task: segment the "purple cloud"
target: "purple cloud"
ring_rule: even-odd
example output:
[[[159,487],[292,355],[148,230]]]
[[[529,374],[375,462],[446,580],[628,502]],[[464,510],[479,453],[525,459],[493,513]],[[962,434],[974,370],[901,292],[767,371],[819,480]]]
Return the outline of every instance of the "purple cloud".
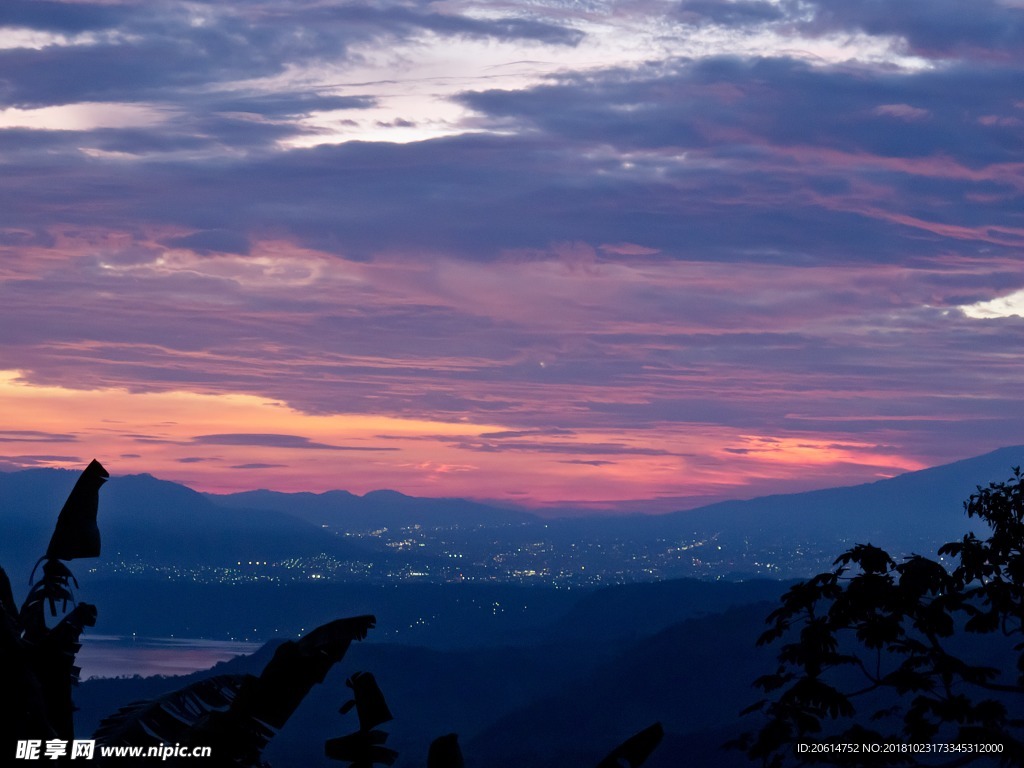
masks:
[[[70,434],[52,433],[32,430],[0,430],[0,443],[42,442],[53,443],[57,443],[78,442],[78,435]]]
[[[294,449],[332,450],[337,451],[397,451],[397,448],[382,446],[343,446],[326,444],[313,441],[308,438],[294,435],[242,433],[232,433],[230,434],[219,434],[203,435],[192,438],[192,443],[208,445],[253,446]]]

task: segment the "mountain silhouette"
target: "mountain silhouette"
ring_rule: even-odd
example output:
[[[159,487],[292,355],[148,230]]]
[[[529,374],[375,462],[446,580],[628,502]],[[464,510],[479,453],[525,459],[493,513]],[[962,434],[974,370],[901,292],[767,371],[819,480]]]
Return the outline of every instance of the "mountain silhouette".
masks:
[[[393,490],[374,490],[360,497],[342,489],[317,494],[305,492],[289,493],[260,490],[223,495],[207,494],[209,500],[221,507],[269,510],[288,514],[318,525],[326,524],[361,529],[380,527],[400,527],[427,523],[437,527],[462,526],[482,526],[536,523],[539,518],[526,512],[506,509],[458,498],[424,498],[412,497]]]
[[[100,524],[104,531],[104,559],[144,558],[149,563],[185,567],[196,563],[267,560],[324,553],[340,558],[388,563],[391,553],[337,534],[349,531],[419,526],[452,529],[479,548],[542,539],[563,547],[590,541],[646,543],[706,540],[740,554],[750,549],[812,545],[826,557],[854,542],[871,542],[898,554],[926,551],[971,529],[961,504],[979,484],[1007,479],[1011,467],[1024,463],[1024,446],[1013,446],[965,460],[860,485],[720,503],[668,514],[544,519],[525,513],[461,499],[416,498],[385,489],[358,496],[341,490],[317,494],[258,491],[226,495],[205,494],[147,475],[113,477],[107,484]],[[78,476],[71,471],[34,469],[0,474],[0,514],[7,533],[0,541],[0,557],[13,571],[25,565],[33,551],[43,548],[57,508]],[[412,563],[416,558],[404,552],[395,562]]]

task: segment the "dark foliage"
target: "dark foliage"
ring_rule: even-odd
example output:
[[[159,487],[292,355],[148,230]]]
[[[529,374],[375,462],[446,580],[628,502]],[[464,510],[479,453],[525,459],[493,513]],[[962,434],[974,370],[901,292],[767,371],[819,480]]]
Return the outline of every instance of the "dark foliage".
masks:
[[[98,491],[109,475],[99,462],[92,461],[81,475],[63,507],[46,553],[41,559],[43,577],[32,586],[21,608],[16,611],[8,576],[0,568],[0,685],[5,693],[7,717],[0,718],[0,742],[10,744],[16,739],[72,739],[73,731],[71,687],[78,682],[79,668],[74,664],[82,631],[96,622],[96,608],[88,603],[76,603],[71,584],[77,586],[73,574],[61,560],[96,556],[99,552],[99,534],[96,522]],[[55,622],[52,627],[47,622],[47,613]]]
[[[744,750],[750,758],[772,768],[811,763],[871,765],[964,765],[977,761],[1024,765],[1024,529],[1024,479],[1017,467],[1009,481],[979,488],[964,505],[968,516],[980,518],[991,530],[984,540],[971,533],[938,549],[939,561],[914,554],[897,563],[884,549],[859,543],[836,560],[834,569],[791,588],[767,620],[771,627],[760,637],[759,644],[781,642],[776,670],[754,682],[766,696],[744,712],[761,712],[764,725],[731,744]],[[865,745],[957,744],[958,751],[948,753],[870,750]],[[797,750],[797,744],[854,745],[852,751]],[[999,753],[980,752],[978,745],[999,745]]]

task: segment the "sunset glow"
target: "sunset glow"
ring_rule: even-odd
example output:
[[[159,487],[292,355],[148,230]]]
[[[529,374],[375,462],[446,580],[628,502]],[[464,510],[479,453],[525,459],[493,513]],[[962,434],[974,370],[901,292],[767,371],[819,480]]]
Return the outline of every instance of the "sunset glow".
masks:
[[[1024,329],[1024,155],[1022,7],[986,0],[966,11],[955,2],[909,3],[890,15],[865,2],[345,2],[12,2],[0,18],[0,63],[7,86],[0,97],[0,467],[81,466],[95,456],[115,474],[147,473],[209,491],[391,488],[412,495],[469,497],[544,509],[669,511],[715,500],[870,481],[1024,442],[1020,337]]]

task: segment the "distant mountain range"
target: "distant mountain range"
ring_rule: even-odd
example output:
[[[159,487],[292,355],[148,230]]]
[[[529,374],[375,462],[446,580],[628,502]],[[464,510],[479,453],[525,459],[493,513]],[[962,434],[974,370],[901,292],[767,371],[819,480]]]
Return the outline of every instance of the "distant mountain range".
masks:
[[[104,560],[140,558],[148,563],[169,565],[220,564],[238,560],[274,560],[323,553],[339,559],[410,562],[437,555],[397,552],[368,544],[366,539],[338,534],[382,528],[453,529],[464,545],[485,548],[506,541],[544,541],[567,548],[582,542],[656,542],[710,539],[731,549],[814,546],[834,555],[848,544],[869,541],[896,551],[932,553],[936,544],[961,537],[970,527],[961,504],[980,485],[1009,478],[1011,467],[1024,464],[1024,446],[1013,446],[961,461],[863,485],[721,503],[664,515],[542,519],[530,514],[460,499],[417,498],[386,490],[357,496],[342,490],[323,493],[279,493],[265,490],[227,495],[200,494],[182,485],[143,475],[115,476],[101,491],[100,521]],[[0,558],[9,572],[29,565],[44,551],[57,514],[78,473],[69,470],[35,469],[0,474]]]
[[[1024,465],[1024,446],[1012,446],[975,457],[866,484],[799,493],[767,496],[751,500],[722,502],[693,509],[658,515],[587,516],[583,513],[553,520],[461,499],[431,499],[410,497],[394,491],[374,491],[361,497],[342,490],[323,493],[281,493],[263,490],[226,495],[205,495],[216,505],[233,509],[260,509],[288,514],[314,524],[347,525],[352,527],[429,525],[434,526],[489,526],[538,523],[591,536],[607,531],[673,535],[681,531],[725,531],[751,538],[787,538],[795,534],[808,539],[892,540],[899,546],[919,541],[923,532],[942,538],[959,537],[968,529],[962,505],[977,486],[1008,479],[1014,466]]]
[[[1013,467],[1024,466],[1024,446],[1010,446],[976,457],[865,484],[792,494],[773,495],[742,501],[729,501],[663,515],[598,518],[584,522],[564,520],[559,525],[586,527],[594,536],[605,530],[632,530],[634,534],[670,535],[687,530],[695,532],[717,531],[730,537],[765,543],[798,540],[821,542],[869,542],[899,550],[918,550],[923,542],[957,540],[977,524],[966,517],[963,504],[978,487],[1010,479]]]
[[[257,490],[226,495],[206,494],[207,498],[215,504],[228,509],[258,509],[288,514],[316,525],[344,526],[352,529],[365,530],[383,527],[403,527],[418,524],[428,524],[435,527],[466,526],[471,527],[531,523],[538,522],[539,518],[529,513],[502,508],[457,498],[424,498],[412,497],[393,490],[378,490],[359,496],[343,490],[337,490],[320,493],[286,493],[264,490]]]
[[[144,560],[151,565],[223,564],[237,559],[274,559],[325,552],[343,559],[363,555],[362,548],[296,517],[263,509],[237,509],[215,505],[207,497],[180,484],[160,480],[148,475],[114,477],[101,489],[99,519],[102,553],[97,562]],[[67,470],[34,469],[11,473],[0,473],[0,507],[5,534],[0,540],[0,562],[10,573],[17,573],[45,551],[56,518],[79,473]]]

